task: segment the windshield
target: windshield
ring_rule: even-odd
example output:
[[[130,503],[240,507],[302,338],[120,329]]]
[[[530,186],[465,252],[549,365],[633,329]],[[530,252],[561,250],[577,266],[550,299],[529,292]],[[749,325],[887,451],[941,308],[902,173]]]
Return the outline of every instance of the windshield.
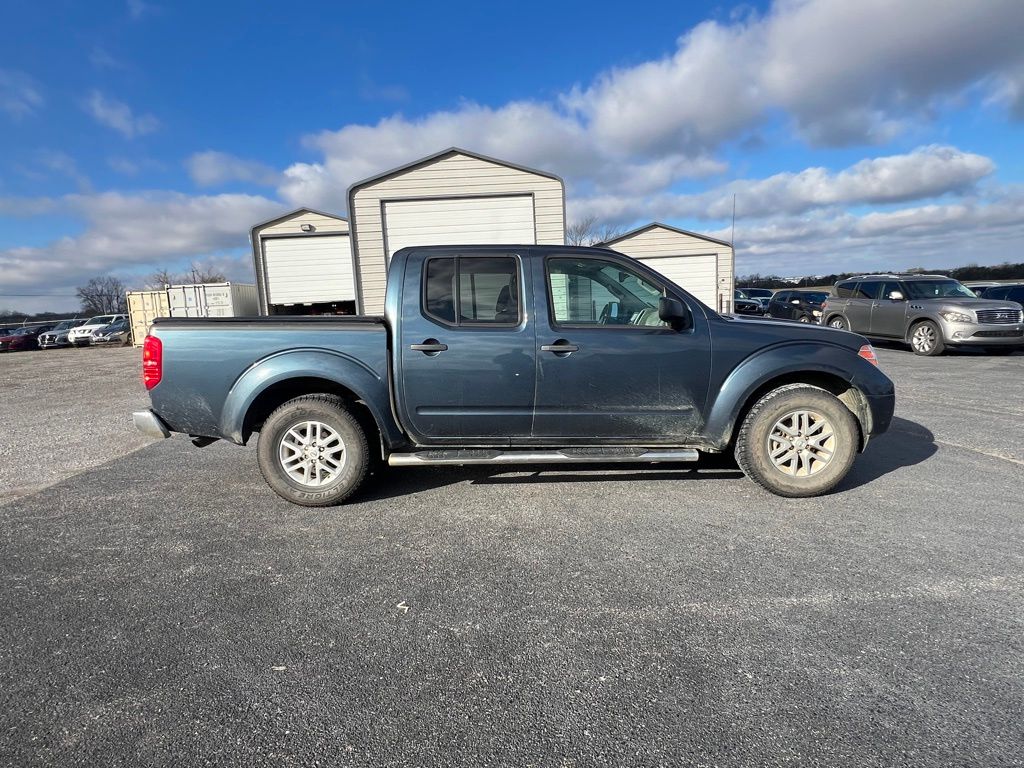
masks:
[[[22,336],[27,335],[31,335],[37,330],[33,328],[29,328],[25,327],[27,328],[22,328],[17,330],[14,335]]]
[[[957,298],[977,298],[976,294],[956,280],[950,279],[946,280],[910,280],[905,283],[910,299],[926,299],[952,297]]]
[[[113,315],[106,315],[102,316],[97,316],[92,318],[88,321],[87,325],[105,325],[109,324],[113,321],[114,317]]]
[[[747,294],[743,290],[737,289],[734,292],[734,298],[745,299],[749,298]]]
[[[742,289],[748,297],[759,298],[769,298],[773,295],[773,291],[766,289],[747,288],[749,289]]]

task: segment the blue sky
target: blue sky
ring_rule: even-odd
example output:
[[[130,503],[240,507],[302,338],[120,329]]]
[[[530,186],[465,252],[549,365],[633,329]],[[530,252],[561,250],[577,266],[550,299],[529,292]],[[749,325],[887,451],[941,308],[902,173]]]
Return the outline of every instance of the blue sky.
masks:
[[[192,261],[219,266],[235,279],[252,279],[245,234],[254,222],[302,205],[344,212],[344,189],[358,179],[454,144],[559,173],[567,180],[570,220],[589,215],[623,228],[656,219],[727,237],[732,196],[737,195],[737,271],[792,274],[1024,259],[1024,160],[1021,149],[1024,85],[1024,13],[1019,2],[992,0],[981,5],[943,0],[789,0],[772,4],[653,3],[603,10],[590,3],[303,4],[286,13],[279,4],[131,2],[21,4],[7,11],[0,37],[0,307],[70,309],[74,286],[95,274],[113,273],[137,286],[157,267],[179,268]]]

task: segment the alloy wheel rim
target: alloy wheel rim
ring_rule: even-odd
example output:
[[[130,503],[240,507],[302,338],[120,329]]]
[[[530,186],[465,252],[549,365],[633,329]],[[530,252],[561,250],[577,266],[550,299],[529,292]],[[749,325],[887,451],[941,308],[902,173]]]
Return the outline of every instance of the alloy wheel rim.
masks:
[[[829,420],[818,412],[807,410],[797,410],[788,413],[778,419],[768,434],[767,440],[768,454],[773,466],[785,475],[796,478],[812,477],[823,471],[833,459],[837,446],[835,431]]]
[[[836,318],[831,321],[830,324],[831,327],[837,329],[844,329],[844,323],[842,319]]]
[[[922,325],[917,328],[913,334],[912,343],[915,350],[924,352],[929,351],[934,347],[935,341],[935,333],[932,328],[926,325]]]
[[[278,454],[280,465],[289,478],[300,485],[313,488],[325,486],[337,479],[344,469],[347,456],[344,442],[338,432],[325,423],[313,420],[296,423],[286,431],[279,444]]]

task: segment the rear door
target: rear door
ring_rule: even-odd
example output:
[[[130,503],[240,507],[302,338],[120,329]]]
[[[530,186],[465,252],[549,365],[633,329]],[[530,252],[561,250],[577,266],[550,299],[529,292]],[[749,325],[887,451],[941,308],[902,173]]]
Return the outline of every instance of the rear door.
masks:
[[[769,315],[776,318],[787,319],[791,318],[791,313],[790,306],[788,302],[791,295],[790,291],[779,291],[774,294],[769,304]]]
[[[851,331],[865,334],[870,333],[872,308],[875,296],[881,284],[878,280],[861,280],[857,285],[847,303],[846,315],[849,322]]]
[[[684,444],[698,426],[707,394],[710,369],[710,340],[706,318],[698,302],[672,287],[633,261],[602,255],[559,254],[555,252],[533,262],[537,339],[537,394],[533,433],[534,442],[573,444],[616,443],[653,444]],[[658,300],[665,292],[686,303],[694,317],[694,328],[677,332],[658,318]]]
[[[532,302],[525,300],[523,288],[529,264],[519,253],[492,250],[464,251],[437,250],[412,252],[406,263],[399,330],[396,380],[401,421],[419,443],[434,444],[453,442],[486,445],[508,445],[512,438],[530,436],[533,414],[536,359],[534,328],[530,320]]]
[[[899,281],[883,281],[879,286],[872,308],[870,334],[875,335],[893,337],[903,337],[906,332],[906,324],[907,302],[905,292]]]

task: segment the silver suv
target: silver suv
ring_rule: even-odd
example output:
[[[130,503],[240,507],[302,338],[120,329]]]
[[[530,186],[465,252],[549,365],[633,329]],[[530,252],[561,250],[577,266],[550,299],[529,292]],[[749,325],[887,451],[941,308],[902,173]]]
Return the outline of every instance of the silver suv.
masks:
[[[980,346],[992,354],[1009,354],[1024,347],[1024,318],[1021,305],[1011,301],[981,299],[956,280],[940,275],[902,274],[862,275],[836,283],[832,296],[822,306],[821,324],[874,337],[901,340],[909,344],[915,354],[931,356],[941,354],[947,346]]]

